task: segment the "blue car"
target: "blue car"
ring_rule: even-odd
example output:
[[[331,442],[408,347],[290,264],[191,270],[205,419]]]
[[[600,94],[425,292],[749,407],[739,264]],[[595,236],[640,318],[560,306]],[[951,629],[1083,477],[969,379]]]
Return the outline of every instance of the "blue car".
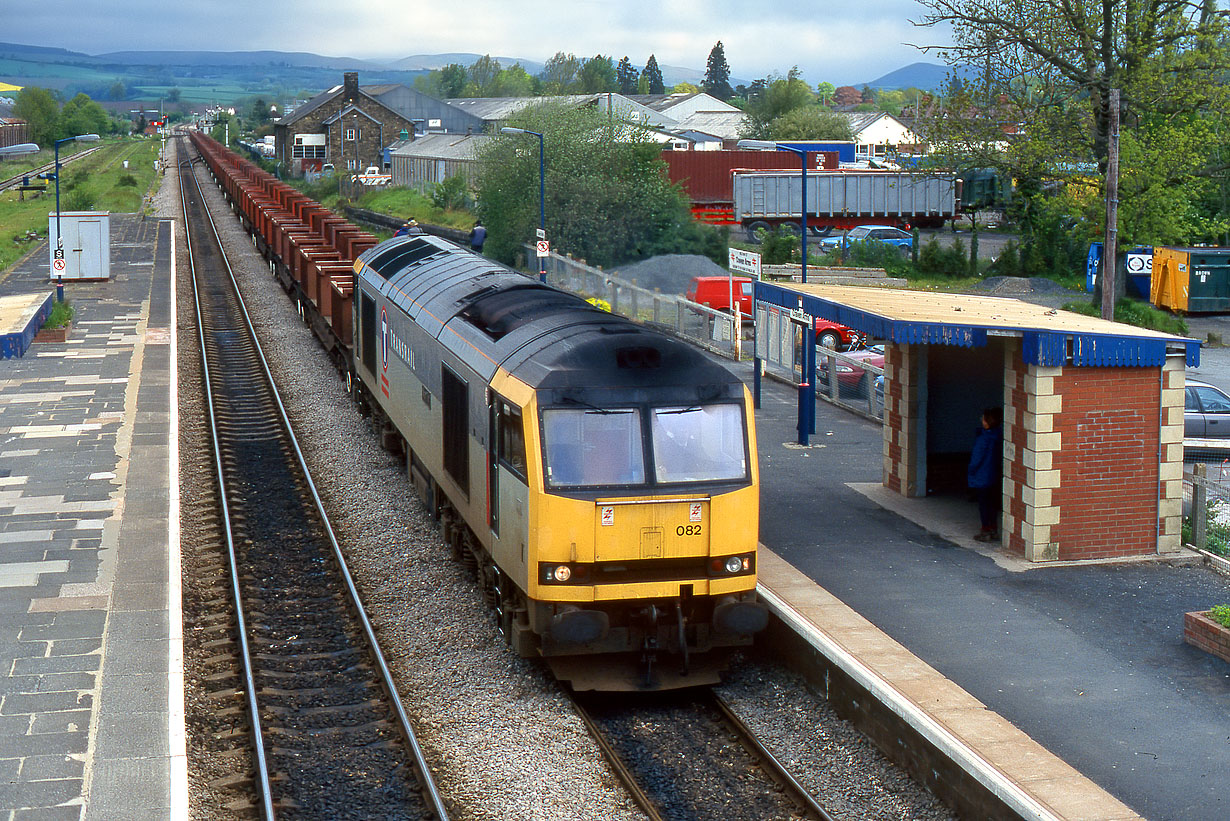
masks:
[[[878,241],[899,248],[903,254],[909,255],[912,251],[913,237],[909,232],[890,226],[880,225],[863,225],[850,229],[845,235],[826,237],[820,240],[819,244],[822,251],[832,251],[844,246],[848,248],[853,243],[868,241]]]

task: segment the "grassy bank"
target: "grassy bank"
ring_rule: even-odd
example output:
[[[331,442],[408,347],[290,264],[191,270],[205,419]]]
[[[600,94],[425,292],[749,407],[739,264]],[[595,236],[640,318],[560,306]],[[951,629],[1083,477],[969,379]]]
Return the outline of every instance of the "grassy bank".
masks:
[[[126,138],[105,141],[95,153],[64,166],[65,152],[61,151],[60,205],[62,211],[106,211],[129,213],[140,211],[144,197],[152,190],[157,173],[153,167],[161,144],[157,139]],[[48,181],[48,191],[40,196],[19,201],[16,190],[0,194],[0,271],[6,271],[37,244],[37,240],[28,240],[27,235],[33,231],[40,239],[47,237],[49,213],[55,213],[55,181]],[[13,175],[54,160],[51,150],[23,158],[22,169],[15,160],[0,166],[0,175]],[[79,148],[91,146],[87,144],[72,144]]]

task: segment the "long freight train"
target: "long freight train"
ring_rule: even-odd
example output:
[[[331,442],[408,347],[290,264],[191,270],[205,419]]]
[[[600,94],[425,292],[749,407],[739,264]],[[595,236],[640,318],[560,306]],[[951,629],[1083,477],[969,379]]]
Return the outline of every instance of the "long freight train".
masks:
[[[278,241],[289,230],[277,212],[280,201],[313,215],[298,193],[196,134],[195,141],[254,232],[264,222],[271,232],[257,241],[382,427],[387,441],[403,446],[411,480],[457,554],[474,567],[507,642],[522,656],[546,658],[557,676],[579,689],[669,688],[714,682],[729,649],[747,645],[768,619],[756,597],[758,477],[751,399],[741,381],[685,343],[599,310],[578,297],[546,286],[436,237],[399,237],[364,250],[354,263],[349,287],[340,287],[332,262],[303,256],[327,252],[307,237]],[[344,299],[351,316],[336,315]]]

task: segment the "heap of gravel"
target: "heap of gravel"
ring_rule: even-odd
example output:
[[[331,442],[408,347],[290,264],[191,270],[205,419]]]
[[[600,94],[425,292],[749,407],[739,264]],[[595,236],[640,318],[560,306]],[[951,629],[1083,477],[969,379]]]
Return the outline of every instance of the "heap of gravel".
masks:
[[[503,643],[474,583],[451,558],[407,481],[399,460],[378,447],[379,438],[346,393],[342,381],[237,222],[230,216],[204,170],[199,172],[222,237],[284,401],[419,738],[454,819],[636,819],[644,817],[621,788],[563,693],[541,665],[517,658]],[[932,796],[891,765],[796,678],[775,667],[747,663],[735,669],[724,694],[745,721],[770,735],[770,745],[788,761],[802,782],[838,797],[848,818],[949,820],[952,816]],[[640,264],[663,284],[721,270],[705,257],[659,257]],[[162,214],[178,216],[177,194],[165,184],[154,201]],[[185,327],[184,344],[193,344]]]
[[[612,273],[622,279],[635,282],[639,287],[651,290],[657,290],[665,294],[681,295],[685,293],[692,279],[699,276],[727,276],[727,271],[707,257],[699,255],[668,254],[654,257],[614,269]]]

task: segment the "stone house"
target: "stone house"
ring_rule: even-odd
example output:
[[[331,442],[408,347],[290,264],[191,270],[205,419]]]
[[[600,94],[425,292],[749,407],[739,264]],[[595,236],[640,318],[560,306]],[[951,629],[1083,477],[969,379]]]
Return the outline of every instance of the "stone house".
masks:
[[[391,107],[359,87],[357,72],[345,72],[342,84],[322,93],[298,108],[286,118],[275,123],[275,159],[293,174],[299,175],[307,171],[319,171],[326,162],[332,164],[338,173],[360,173],[368,166],[383,166],[383,149],[405,131],[412,136],[415,132],[414,118]]]

